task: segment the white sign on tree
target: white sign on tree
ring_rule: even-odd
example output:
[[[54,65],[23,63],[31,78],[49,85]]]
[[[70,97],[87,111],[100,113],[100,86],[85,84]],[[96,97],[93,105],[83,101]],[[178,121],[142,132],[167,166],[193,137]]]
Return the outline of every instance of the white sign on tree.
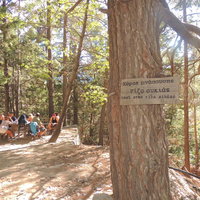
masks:
[[[162,78],[150,78],[130,79],[126,79],[122,80],[121,85],[121,96],[120,103],[121,105],[142,104],[173,104],[178,103],[179,99],[179,77],[166,77]]]

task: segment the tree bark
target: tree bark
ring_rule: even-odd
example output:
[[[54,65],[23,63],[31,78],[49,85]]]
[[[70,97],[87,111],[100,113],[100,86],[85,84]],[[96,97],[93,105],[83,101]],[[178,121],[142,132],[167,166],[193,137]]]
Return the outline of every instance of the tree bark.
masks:
[[[108,113],[109,117],[109,127],[111,150],[111,167],[114,198],[116,200],[151,199],[154,200],[170,200],[168,169],[168,149],[166,139],[164,126],[163,111],[162,105],[126,105],[120,106],[120,86],[121,80],[131,78],[160,77],[162,66],[159,47],[159,30],[160,20],[157,15],[158,11],[156,8],[157,0],[109,0],[109,20],[110,72]]]

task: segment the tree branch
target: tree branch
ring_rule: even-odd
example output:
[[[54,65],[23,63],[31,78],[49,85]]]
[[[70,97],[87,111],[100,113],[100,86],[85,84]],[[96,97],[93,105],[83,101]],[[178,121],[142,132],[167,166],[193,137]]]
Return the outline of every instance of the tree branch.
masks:
[[[200,28],[191,24],[184,23],[184,25],[188,31],[192,32],[198,35],[199,37],[200,35]]]
[[[193,78],[195,78],[195,77],[200,75],[199,71],[198,73],[193,74],[189,79],[189,85],[191,83]]]
[[[83,0],[79,0],[68,10],[67,10],[66,14],[67,14],[73,11]]]
[[[197,33],[196,34],[200,35],[200,30],[199,28],[194,26],[195,25],[190,25],[182,23],[169,9],[160,2],[159,5],[159,13],[162,20],[163,21],[170,26],[173,30],[177,32],[178,36],[179,35],[187,42],[198,49],[200,48],[200,39],[191,34],[193,33]]]

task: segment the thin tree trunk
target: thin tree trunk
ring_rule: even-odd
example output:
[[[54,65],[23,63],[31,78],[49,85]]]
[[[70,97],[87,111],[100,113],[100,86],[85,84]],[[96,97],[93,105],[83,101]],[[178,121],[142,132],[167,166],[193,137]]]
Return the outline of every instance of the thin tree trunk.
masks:
[[[195,93],[194,89],[191,86],[191,90],[193,94],[193,107],[194,123],[194,133],[195,149],[195,170],[198,170],[199,166],[199,146],[198,137],[197,122],[197,107],[195,103],[196,96]],[[194,69],[194,74],[196,74],[195,71],[195,66]],[[194,81],[195,83],[195,80]]]
[[[17,70],[16,79],[15,94],[15,113],[14,113],[17,118],[19,115],[19,106],[20,102],[19,101],[20,87],[20,65],[18,65]],[[20,58],[20,52],[19,54],[19,60]]]
[[[99,136],[99,140],[98,144],[103,146],[104,131],[105,126],[105,122],[106,110],[106,104],[107,106],[106,102],[102,107],[101,111],[100,120]]]
[[[11,96],[10,99],[10,110],[8,111],[13,112],[15,112],[15,83],[14,85],[15,80],[11,80],[14,82],[11,84],[10,85]],[[13,71],[14,73],[14,68]]]
[[[174,76],[175,72],[174,58],[174,52],[173,52],[170,58],[171,72],[172,76]]]
[[[73,123],[74,125],[78,125],[78,96],[77,92],[76,85],[74,85],[73,94]]]
[[[106,114],[107,102],[105,102],[103,106],[102,106],[100,118],[100,122],[99,133],[99,143],[97,144],[102,145],[103,145],[104,140],[103,142],[104,134],[105,124]],[[108,72],[106,72],[105,74],[104,85],[104,89],[105,87],[104,91],[106,94],[108,87]]]
[[[197,116],[196,118],[197,113],[196,109],[196,105],[194,103],[194,132],[195,146],[195,166],[197,170],[199,166],[199,149],[198,138],[197,123]]]
[[[74,80],[76,79],[79,66],[82,49],[83,43],[84,38],[86,30],[87,20],[88,16],[89,0],[87,0],[87,4],[86,7],[84,20],[83,25],[82,32],[80,36],[79,47],[78,45],[78,50],[75,62],[75,65],[72,72],[67,85],[66,94],[64,102],[61,113],[60,119],[55,131],[49,141],[50,142],[55,142],[57,139],[61,131],[61,129],[66,112],[70,96]]]
[[[131,1],[119,0],[109,0],[109,6],[108,10],[109,14],[109,27],[110,67],[109,97],[108,108],[109,129],[110,137],[111,173],[114,196],[114,200],[137,200],[141,199],[164,200],[170,200],[170,196],[168,170],[168,149],[166,139],[162,105],[120,105],[120,84],[123,79],[136,78],[159,77],[162,69],[159,42],[159,30],[160,20],[156,4],[159,3],[155,0],[148,0],[144,1],[138,0]]]
[[[18,82],[19,82],[17,79],[17,83],[15,89],[15,109],[14,113],[17,118],[19,115],[19,98],[18,94],[19,88],[18,90],[19,86]]]
[[[7,81],[4,85],[5,95],[5,111],[6,115],[8,113],[10,108],[9,104],[10,102],[9,90],[9,86],[8,79]],[[4,51],[4,56],[3,60],[4,64],[3,63],[4,67],[4,74],[5,78],[9,79],[8,70],[8,66],[7,53],[5,48]],[[2,31],[3,33],[3,42],[6,43],[7,41],[7,37],[8,31],[7,26],[6,22],[7,23],[6,15],[5,18],[3,20],[4,26]],[[3,0],[2,7],[4,8],[5,14],[5,16],[7,11],[6,4],[6,0]]]
[[[64,97],[66,96],[67,86],[67,15],[65,12],[64,17],[63,32],[63,105],[64,103]],[[64,126],[65,126],[67,122],[66,121],[66,115],[65,113],[64,122]]]
[[[70,106],[68,106],[66,113],[66,117],[65,115],[66,119],[66,125],[69,125],[69,127],[72,123],[72,115]]]
[[[14,113],[17,118],[19,115],[19,105],[20,101],[19,103],[20,86],[20,65],[18,62],[17,70],[16,81],[15,96],[15,109],[16,107],[15,113]],[[20,28],[18,28],[18,42],[20,46],[19,45],[18,56],[18,60],[22,59],[21,58],[20,43]],[[20,13],[21,7],[21,0],[19,0],[18,9],[19,10],[18,17],[20,20],[20,15],[21,11]]]
[[[47,50],[48,62],[49,78],[47,83],[48,93],[48,106],[49,118],[54,112],[54,86],[53,77],[52,60],[51,37],[51,4],[50,0],[47,0],[47,37],[48,43]]]
[[[64,17],[63,32],[63,103],[64,105],[64,100],[66,95],[68,79],[67,76],[67,22],[68,14],[74,10],[81,2],[83,0],[78,0],[68,11],[64,13]],[[67,125],[67,119],[68,119],[72,118],[69,116],[68,118],[67,116],[70,111],[68,113],[67,110],[63,120],[63,124],[64,126]],[[69,124],[71,123],[70,121]]]
[[[187,43],[188,42],[184,41],[184,147],[185,161],[184,166],[188,169],[186,170],[190,171],[190,162],[189,145],[189,114],[188,97],[188,54]],[[183,16],[184,20],[183,20],[186,24],[187,20],[186,7],[186,0],[184,0],[183,3]]]
[[[94,134],[93,133],[94,128],[93,127],[93,113],[90,113],[89,127],[89,136],[92,137],[93,137]]]
[[[177,45],[173,50],[170,58],[171,72],[171,73],[173,77],[176,73],[176,66],[174,62],[174,58],[177,48],[179,48],[182,42],[182,40],[180,40]]]

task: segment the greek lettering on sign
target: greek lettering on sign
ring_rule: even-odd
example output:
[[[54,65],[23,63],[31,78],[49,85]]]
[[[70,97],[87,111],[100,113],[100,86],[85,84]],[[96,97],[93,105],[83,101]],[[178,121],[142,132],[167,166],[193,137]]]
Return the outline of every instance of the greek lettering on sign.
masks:
[[[128,79],[122,80],[121,89],[121,105],[142,104],[167,104],[176,103],[178,102],[179,88],[179,77],[166,77],[164,78],[156,78],[134,79]]]

